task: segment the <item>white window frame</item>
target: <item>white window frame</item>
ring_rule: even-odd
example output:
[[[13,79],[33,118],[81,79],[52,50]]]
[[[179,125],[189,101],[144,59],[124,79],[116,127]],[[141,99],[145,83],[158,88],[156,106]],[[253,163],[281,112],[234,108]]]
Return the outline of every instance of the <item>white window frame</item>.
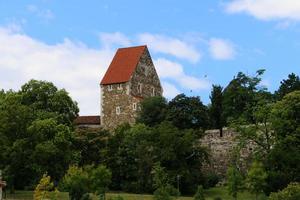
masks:
[[[133,110],[136,111],[137,109],[137,103],[133,103]]]
[[[140,82],[138,85],[138,92],[141,93],[142,93],[142,84]]]
[[[121,114],[121,110],[120,106],[117,106],[116,109],[116,114],[119,115]]]
[[[113,90],[113,86],[112,85],[108,85],[108,91],[112,91]]]
[[[156,88],[152,87],[151,94],[152,97],[155,96],[155,89]]]
[[[118,91],[119,90],[122,90],[122,84],[120,82],[117,86]]]

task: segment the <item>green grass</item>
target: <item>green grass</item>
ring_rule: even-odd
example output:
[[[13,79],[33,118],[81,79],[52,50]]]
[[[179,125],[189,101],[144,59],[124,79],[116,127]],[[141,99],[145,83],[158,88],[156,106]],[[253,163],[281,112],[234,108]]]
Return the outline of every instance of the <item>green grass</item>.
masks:
[[[212,200],[216,197],[220,197],[224,200],[232,200],[232,197],[229,196],[225,187],[217,187],[216,188],[212,188],[207,190],[205,190],[205,194],[206,200]],[[126,200],[152,200],[152,195],[131,194],[127,193],[107,193],[107,198],[120,195],[121,196]],[[14,194],[7,194],[7,199],[10,200],[32,200],[33,198],[33,192],[31,191],[18,191]],[[243,200],[254,200],[255,196],[247,192],[243,192],[238,194],[238,199]],[[69,200],[68,195],[68,193],[62,192],[61,192],[59,196],[59,200]],[[181,197],[177,199],[180,200],[193,200],[193,198],[191,197]],[[262,199],[266,199],[264,195],[260,195],[259,199],[262,200]]]

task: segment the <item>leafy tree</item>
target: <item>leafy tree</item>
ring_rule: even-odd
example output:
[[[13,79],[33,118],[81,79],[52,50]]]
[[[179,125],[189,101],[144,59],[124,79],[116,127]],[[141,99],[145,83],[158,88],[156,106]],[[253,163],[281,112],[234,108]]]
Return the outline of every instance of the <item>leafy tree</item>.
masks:
[[[228,168],[227,173],[227,184],[228,184],[227,188],[230,195],[235,199],[237,199],[238,192],[242,189],[242,176],[239,170],[236,165],[232,165],[232,166]]]
[[[104,197],[105,200],[105,194],[108,189],[108,186],[111,182],[111,171],[104,166],[102,164],[91,170],[90,177],[91,185],[93,192],[99,195]]]
[[[239,72],[224,90],[223,93],[223,104],[224,116],[227,124],[233,120],[237,119],[242,118],[251,124],[253,121],[252,108],[256,103],[256,97],[257,93],[265,90],[265,88],[259,88],[259,84],[261,81],[261,77],[265,70],[257,70],[255,77],[248,76],[241,72]]]
[[[205,200],[204,193],[204,191],[202,185],[200,185],[199,187],[198,185],[197,191],[194,197],[194,200]]]
[[[223,89],[221,86],[217,85],[212,85],[213,88],[210,96],[211,104],[209,108],[210,117],[213,129],[214,128],[216,128],[220,130],[220,135],[222,138],[222,134],[223,126],[225,125],[223,117],[223,108],[222,104],[223,100],[223,95],[222,91]]]
[[[179,94],[173,99],[169,102],[167,117],[167,121],[168,120],[172,122],[174,126],[178,127],[180,129],[197,129],[201,128],[203,129],[207,128],[209,124],[208,121],[208,114],[207,107],[201,102],[200,97],[188,97],[183,94]]]
[[[0,92],[0,156],[1,160],[0,167],[4,169],[5,173],[8,177],[8,186],[13,190],[15,186],[18,189],[22,189],[26,186],[33,186],[39,181],[38,178],[48,171],[49,175],[56,181],[62,176],[70,163],[73,159],[72,142],[73,138],[72,129],[72,121],[79,111],[77,106],[64,90],[58,90],[52,83],[32,80],[24,85],[20,91],[16,92],[12,91]]]
[[[137,122],[142,123],[143,123],[149,126],[153,126],[157,125],[163,121],[164,121],[166,117],[167,107],[167,101],[164,97],[154,96],[156,97],[151,97],[146,99],[142,101],[141,106],[141,112],[140,112],[138,117]]]
[[[300,184],[298,183],[290,183],[286,188],[281,191],[280,191],[276,193],[271,193],[270,197],[269,195],[269,200],[296,200],[300,199]]]
[[[272,110],[272,116],[271,120],[272,126],[274,131],[275,143],[272,148],[270,153],[267,158],[266,166],[269,176],[267,180],[268,186],[265,193],[273,192],[286,187],[288,183],[293,182],[300,182],[300,159],[299,155],[300,149],[300,141],[299,137],[300,123],[300,91],[296,91],[286,95],[282,100],[277,102],[274,106]]]
[[[252,193],[254,193],[257,200],[258,198],[259,193],[261,193],[266,184],[267,173],[265,171],[262,163],[255,161],[254,161],[249,171],[248,172],[246,180],[248,190]]]
[[[110,134],[108,131],[100,129],[90,128],[81,129],[83,128],[77,128],[74,134],[75,136],[74,140],[73,145],[75,149],[79,154],[79,160],[78,164],[81,166],[94,164],[97,165],[101,163],[105,163],[107,159],[107,155],[108,149],[107,147],[108,143],[108,138]]]
[[[291,92],[298,90],[300,90],[300,81],[299,76],[293,73],[289,74],[287,79],[285,81],[285,79],[280,82],[281,84],[279,88],[275,93],[277,100],[281,100],[285,95]]]
[[[20,92],[22,95],[22,104],[32,107],[34,112],[42,117],[46,114],[45,112],[39,113],[40,110],[48,112],[46,116],[52,115],[56,118],[58,122],[69,125],[72,125],[75,118],[77,117],[79,111],[76,101],[75,103],[64,89],[58,90],[56,86],[55,87],[53,83],[44,81],[31,80],[22,86]]]
[[[70,167],[67,172],[64,176],[61,183],[60,187],[64,190],[68,191],[71,200],[80,200],[83,196],[85,194],[89,192],[90,192],[90,184],[89,177],[87,171],[86,171],[81,168],[74,166],[70,166]]]

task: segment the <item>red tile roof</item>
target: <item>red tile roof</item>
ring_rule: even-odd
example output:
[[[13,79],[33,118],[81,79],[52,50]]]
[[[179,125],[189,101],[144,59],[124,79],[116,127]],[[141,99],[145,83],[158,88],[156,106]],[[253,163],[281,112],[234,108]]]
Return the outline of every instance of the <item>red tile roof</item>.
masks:
[[[78,116],[74,121],[75,124],[78,125],[86,125],[84,124],[88,125],[99,124],[100,126],[100,116]]]
[[[101,82],[102,85],[118,83],[128,82],[137,65],[141,56],[147,47],[144,45],[145,46],[140,46],[124,48],[119,48],[116,53],[108,69]]]

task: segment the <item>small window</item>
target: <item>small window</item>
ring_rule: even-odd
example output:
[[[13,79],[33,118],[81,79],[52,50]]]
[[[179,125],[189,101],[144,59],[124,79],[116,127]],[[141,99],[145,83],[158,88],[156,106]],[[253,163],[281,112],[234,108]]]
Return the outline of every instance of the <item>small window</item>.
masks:
[[[138,92],[141,93],[142,93],[142,84],[140,82],[138,85]]]
[[[151,94],[151,96],[155,96],[155,89],[156,88],[152,87]]]
[[[137,103],[133,103],[133,110],[136,111],[137,109]]]
[[[116,107],[116,114],[119,115],[120,115],[121,111],[121,109],[118,105],[118,107]]]
[[[118,84],[117,89],[120,90],[122,89],[122,84]]]
[[[108,85],[108,91],[112,91],[113,88],[112,85]]]

